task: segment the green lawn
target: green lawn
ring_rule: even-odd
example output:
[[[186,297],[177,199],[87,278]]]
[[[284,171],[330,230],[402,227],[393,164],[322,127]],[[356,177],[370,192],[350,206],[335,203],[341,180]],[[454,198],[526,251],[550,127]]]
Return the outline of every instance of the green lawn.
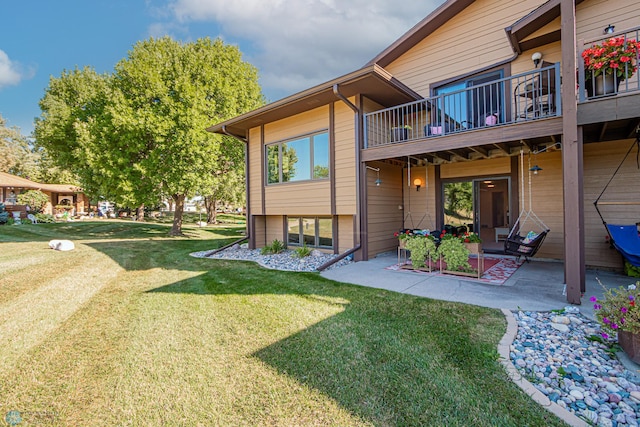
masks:
[[[549,426],[563,424],[511,384],[497,359],[496,347],[505,330],[505,320],[499,311],[338,283],[324,279],[317,274],[270,271],[250,263],[192,258],[188,253],[218,247],[238,238],[240,228],[186,228],[186,237],[166,238],[169,225],[118,221],[0,226],[0,419],[10,410],[20,411],[25,425],[96,426]],[[51,238],[69,238],[77,244],[74,251],[60,252],[47,249]]]

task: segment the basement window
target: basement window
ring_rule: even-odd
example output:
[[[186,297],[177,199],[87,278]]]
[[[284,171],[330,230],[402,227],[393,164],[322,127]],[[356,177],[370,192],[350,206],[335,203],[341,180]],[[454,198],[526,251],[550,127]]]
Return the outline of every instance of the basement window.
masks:
[[[293,246],[301,246],[305,245],[310,247],[329,248],[333,247],[333,234],[332,218],[316,217],[287,217],[287,244]]]

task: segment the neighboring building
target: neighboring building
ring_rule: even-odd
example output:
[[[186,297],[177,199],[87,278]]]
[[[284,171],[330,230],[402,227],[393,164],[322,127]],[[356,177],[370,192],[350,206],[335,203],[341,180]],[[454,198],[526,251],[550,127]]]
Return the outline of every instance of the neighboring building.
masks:
[[[607,233],[593,205],[635,139],[640,119],[640,73],[634,72],[638,57],[622,66],[633,75],[614,81],[620,86],[597,96],[598,79],[586,81],[581,51],[614,35],[628,42],[638,40],[640,29],[640,3],[636,0],[527,0],[449,0],[359,70],[211,127],[210,131],[237,137],[247,143],[247,217],[250,247],[260,247],[277,238],[291,245],[305,244],[340,253],[356,247],[356,260],[364,260],[397,247],[393,232],[403,228],[441,229],[456,221],[480,233],[487,247],[500,246],[521,212],[531,209],[551,230],[537,257],[564,260],[568,302],[579,304],[585,287],[585,265],[619,269],[623,260],[607,243]],[[602,200],[607,222],[630,224],[640,221],[640,175],[633,155],[623,164]],[[458,182],[471,194],[472,208],[451,212]],[[615,25],[614,34],[602,34],[610,24]],[[537,174],[529,173],[536,166],[541,169]]]
[[[6,173],[0,171],[0,202],[4,203],[8,211],[17,211],[21,212],[21,217],[25,219],[27,212],[27,207],[23,205],[18,204],[17,197],[20,193],[30,190],[40,190],[49,197],[49,201],[44,209],[44,213],[53,214],[62,214],[67,211],[70,215],[78,215],[88,212],[89,205],[89,201],[87,197],[80,188],[72,185],[60,184],[44,184],[31,181],[27,179]]]

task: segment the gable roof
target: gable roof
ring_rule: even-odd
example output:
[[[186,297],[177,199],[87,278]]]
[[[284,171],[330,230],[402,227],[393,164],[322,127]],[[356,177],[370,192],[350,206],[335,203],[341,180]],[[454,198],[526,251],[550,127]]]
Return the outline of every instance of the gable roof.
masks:
[[[362,94],[382,105],[394,105],[422,99],[420,95],[402,83],[378,65],[374,64],[274,102],[252,111],[209,127],[207,131],[223,134],[229,134],[245,139],[248,130],[259,125],[281,119],[337,101],[338,97],[334,92],[334,88],[338,89],[340,94],[346,97]]]
[[[67,184],[48,184],[38,183],[25,178],[3,172],[0,172],[0,187],[10,187],[25,188],[41,190],[60,193],[73,193],[82,191],[79,187]]]
[[[378,64],[383,67],[387,66],[466,8],[476,0],[447,0],[392,44],[370,61],[366,65]],[[549,0],[515,23],[505,29],[514,51],[518,53],[556,41],[560,40],[560,30],[533,39],[524,41],[525,38],[555,19],[560,16],[560,0]],[[585,0],[575,0],[576,5]]]

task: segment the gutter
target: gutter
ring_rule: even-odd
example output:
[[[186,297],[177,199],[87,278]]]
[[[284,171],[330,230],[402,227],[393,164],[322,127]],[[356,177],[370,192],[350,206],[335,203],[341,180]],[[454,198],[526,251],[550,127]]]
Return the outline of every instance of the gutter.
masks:
[[[222,247],[212,250],[204,254],[204,257],[208,257],[212,255],[222,251],[228,248],[245,241],[249,239],[249,236],[246,236],[242,238],[226,245]]]
[[[359,244],[354,247],[348,250],[336,257],[326,262],[320,266],[315,270],[319,271],[322,271],[334,264],[350,255],[355,252],[361,248],[360,244]]]
[[[367,243],[362,241],[363,229],[362,206],[363,208],[361,184],[361,154],[362,140],[361,123],[362,113],[361,109],[346,98],[340,91],[339,84],[337,83],[333,85],[333,92],[335,96],[346,104],[350,108],[354,111],[355,117],[354,121],[355,126],[354,127],[356,146],[355,158],[357,167],[356,168],[356,222],[358,225],[357,243],[356,248],[363,248],[364,255],[367,253]],[[366,255],[363,256],[363,260],[366,260]]]

